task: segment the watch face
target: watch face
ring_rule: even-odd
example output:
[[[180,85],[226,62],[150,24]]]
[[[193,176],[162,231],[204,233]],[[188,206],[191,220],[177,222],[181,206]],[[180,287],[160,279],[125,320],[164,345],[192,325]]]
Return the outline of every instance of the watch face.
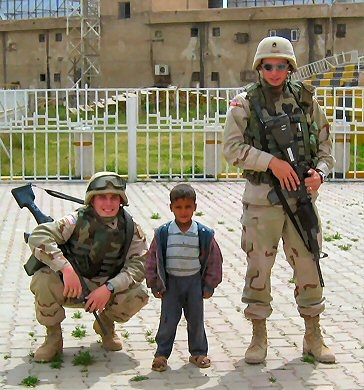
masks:
[[[109,282],[108,283],[107,281],[106,286],[110,292],[114,292],[114,288],[112,284]]]

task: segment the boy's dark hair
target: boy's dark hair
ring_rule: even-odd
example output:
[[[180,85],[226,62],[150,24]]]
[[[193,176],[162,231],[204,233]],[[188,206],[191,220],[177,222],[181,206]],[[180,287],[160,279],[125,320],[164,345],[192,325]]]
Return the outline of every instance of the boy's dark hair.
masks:
[[[183,183],[177,185],[171,190],[170,195],[170,201],[171,203],[176,200],[182,198],[193,199],[194,202],[196,202],[196,195],[195,191],[192,186],[188,184]]]

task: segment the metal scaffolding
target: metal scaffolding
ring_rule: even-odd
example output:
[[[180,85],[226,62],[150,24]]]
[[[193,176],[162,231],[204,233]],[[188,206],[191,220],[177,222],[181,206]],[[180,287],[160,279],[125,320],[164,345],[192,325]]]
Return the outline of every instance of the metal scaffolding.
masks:
[[[39,18],[62,17],[67,17],[66,33],[67,35],[67,53],[68,57],[67,76],[72,86],[84,87],[86,86],[95,87],[99,87],[100,61],[100,0],[79,0],[75,1],[71,0],[10,0],[4,1],[0,0],[0,19],[5,20],[15,20]]]
[[[100,0],[90,0],[72,1],[68,1],[67,25],[69,69],[68,70],[68,76],[74,86],[84,87],[86,86],[97,87],[99,84],[99,78],[100,70],[99,65],[100,61]]]

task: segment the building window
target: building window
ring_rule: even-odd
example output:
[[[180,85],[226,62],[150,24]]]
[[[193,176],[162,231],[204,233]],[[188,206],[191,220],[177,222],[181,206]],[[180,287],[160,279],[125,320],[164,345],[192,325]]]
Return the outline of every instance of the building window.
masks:
[[[299,30],[297,29],[278,29],[276,30],[269,30],[269,36],[276,36],[283,37],[293,42],[299,40]]]
[[[211,72],[211,81],[219,82],[219,72]]]
[[[200,80],[200,72],[192,72],[192,74],[191,81],[194,82],[199,82]]]
[[[323,28],[321,24],[314,24],[314,33],[320,35],[318,34],[322,34],[323,32]]]
[[[223,8],[223,0],[208,0],[208,8]]]
[[[46,75],[44,74],[40,74],[40,82],[45,82],[46,80]]]
[[[198,37],[199,33],[199,29],[197,28],[191,28],[191,37]]]
[[[291,39],[289,39],[293,42],[299,41],[298,40],[299,34],[298,30],[291,30]]]
[[[220,28],[218,27],[213,27],[212,31],[212,35],[215,37],[219,37],[220,35]]]
[[[131,15],[130,2],[119,2],[119,19],[129,19]]]
[[[54,73],[54,82],[60,82],[61,80],[61,74],[59,73]]]
[[[63,37],[62,38],[62,33],[56,33],[55,36],[55,41],[57,42],[61,42]]]
[[[346,24],[338,24],[337,26],[336,33],[336,37],[339,38],[344,38],[346,35]]]
[[[164,36],[163,35],[161,30],[156,30],[154,34],[154,35],[156,39],[160,39]]]
[[[45,41],[45,34],[41,33],[42,34],[39,34],[38,38],[40,43],[46,42]]]

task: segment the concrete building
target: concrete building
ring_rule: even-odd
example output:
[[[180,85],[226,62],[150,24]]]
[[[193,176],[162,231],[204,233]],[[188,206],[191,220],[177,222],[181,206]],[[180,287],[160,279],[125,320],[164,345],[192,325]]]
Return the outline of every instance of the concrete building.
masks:
[[[315,4],[307,4],[304,0],[271,2],[265,1],[227,1],[228,8],[223,8],[221,0],[135,0],[125,1],[103,0],[91,2],[93,6],[98,6],[99,20],[92,19],[93,24],[89,31],[93,33],[93,40],[89,40],[87,28],[90,24],[89,14],[78,17],[67,15],[24,19],[14,18],[0,21],[0,85],[16,84],[23,88],[66,88],[81,79],[92,87],[142,87],[175,85],[181,87],[236,87],[255,79],[256,74],[250,70],[257,43],[265,36],[278,35],[289,38],[294,46],[299,66],[318,60],[333,54],[355,50],[364,56],[364,2],[339,2]],[[82,78],[82,72],[86,73],[83,62],[76,58],[78,52],[89,60],[94,61],[94,77]],[[88,5],[86,0],[76,2]]]

